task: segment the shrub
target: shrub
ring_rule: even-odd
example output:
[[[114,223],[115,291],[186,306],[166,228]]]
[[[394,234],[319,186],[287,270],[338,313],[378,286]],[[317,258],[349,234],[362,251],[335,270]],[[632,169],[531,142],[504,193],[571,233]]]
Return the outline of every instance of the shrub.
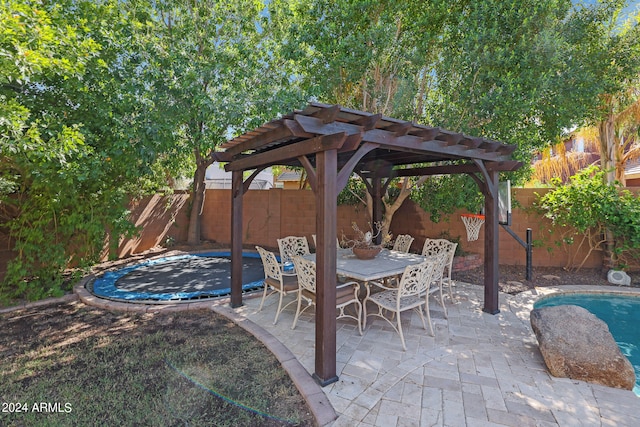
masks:
[[[618,257],[619,263],[627,259],[635,258],[640,245],[640,199],[617,185],[606,184],[603,173],[596,165],[583,170],[571,177],[569,183],[564,184],[558,179],[552,181],[554,189],[543,196],[539,196],[534,206],[542,215],[550,220],[556,230],[560,232],[561,239],[556,243],[560,246],[577,244],[578,246],[589,245],[587,255],[581,260],[570,259],[566,268],[579,269],[593,251],[599,251],[605,248],[607,230],[614,238],[614,252]]]

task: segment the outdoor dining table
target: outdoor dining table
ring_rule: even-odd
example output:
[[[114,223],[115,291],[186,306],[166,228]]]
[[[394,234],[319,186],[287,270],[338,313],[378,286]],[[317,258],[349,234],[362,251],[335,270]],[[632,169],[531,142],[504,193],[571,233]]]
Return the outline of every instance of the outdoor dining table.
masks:
[[[369,292],[369,282],[397,276],[401,275],[408,265],[418,264],[426,260],[426,257],[420,255],[400,252],[384,249],[374,258],[369,260],[362,260],[357,258],[350,249],[338,249],[336,257],[336,273],[341,276],[344,276],[364,284]],[[315,261],[315,254],[308,254],[303,257]]]

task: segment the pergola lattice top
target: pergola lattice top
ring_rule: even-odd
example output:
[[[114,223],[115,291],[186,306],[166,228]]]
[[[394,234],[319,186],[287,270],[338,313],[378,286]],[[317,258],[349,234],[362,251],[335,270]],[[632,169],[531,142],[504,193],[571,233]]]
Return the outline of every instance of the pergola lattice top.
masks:
[[[275,164],[290,166],[313,166],[314,158],[300,158],[330,148],[338,149],[338,170],[348,164],[352,170],[366,175],[374,169],[379,176],[385,176],[384,171],[387,164],[387,177],[400,171],[391,172],[392,166],[404,166],[437,162],[467,160],[457,164],[450,170],[441,170],[436,173],[460,173],[478,171],[476,167],[460,167],[470,161],[491,162],[491,168],[502,171],[515,170],[522,164],[511,159],[511,155],[517,147],[491,140],[448,131],[437,127],[431,127],[360,111],[352,110],[335,105],[312,103],[303,110],[293,112],[233,139],[222,146],[226,151],[215,154],[219,161],[228,162],[226,170],[246,170],[266,167]],[[400,175],[423,175],[426,171],[421,167],[414,171],[405,169]],[[354,156],[356,149],[361,155]]]

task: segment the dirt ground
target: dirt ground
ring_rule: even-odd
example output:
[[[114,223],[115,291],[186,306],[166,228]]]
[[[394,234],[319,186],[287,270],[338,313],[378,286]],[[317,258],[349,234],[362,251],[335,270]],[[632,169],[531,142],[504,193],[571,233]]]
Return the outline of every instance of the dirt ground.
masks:
[[[599,269],[581,269],[577,272],[567,271],[559,267],[533,267],[531,280],[526,281],[526,270],[525,266],[511,266],[501,265],[499,268],[499,283],[500,291],[511,294],[516,294],[537,287],[557,286],[568,285],[585,285],[604,286],[611,285],[606,278],[606,273]],[[472,270],[461,272],[454,272],[452,275],[454,280],[477,284],[482,284],[484,279],[483,266]],[[637,274],[630,274],[632,282],[632,286],[640,286],[640,276]]]

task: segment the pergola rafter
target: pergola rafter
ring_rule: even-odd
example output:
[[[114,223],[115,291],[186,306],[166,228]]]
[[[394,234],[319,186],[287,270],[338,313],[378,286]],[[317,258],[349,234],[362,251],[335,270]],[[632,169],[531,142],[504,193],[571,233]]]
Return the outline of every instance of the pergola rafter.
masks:
[[[222,146],[224,150],[215,154],[216,160],[226,163],[225,169],[232,172],[232,267],[231,306],[242,306],[242,197],[257,172],[272,165],[302,167],[306,170],[310,185],[316,196],[317,280],[318,286],[316,304],[316,358],[314,378],[323,386],[336,380],[335,304],[336,268],[336,231],[337,195],[346,185],[350,176],[355,173],[367,179],[367,189],[375,202],[372,221],[382,220],[381,198],[392,177],[463,173],[472,176],[485,197],[485,224],[484,311],[494,314],[499,311],[498,296],[498,198],[497,193],[499,172],[516,170],[523,165],[511,158],[516,146],[414,123],[332,105],[311,103],[305,109],[293,112],[233,139]],[[256,170],[245,182],[242,177],[245,170]]]

